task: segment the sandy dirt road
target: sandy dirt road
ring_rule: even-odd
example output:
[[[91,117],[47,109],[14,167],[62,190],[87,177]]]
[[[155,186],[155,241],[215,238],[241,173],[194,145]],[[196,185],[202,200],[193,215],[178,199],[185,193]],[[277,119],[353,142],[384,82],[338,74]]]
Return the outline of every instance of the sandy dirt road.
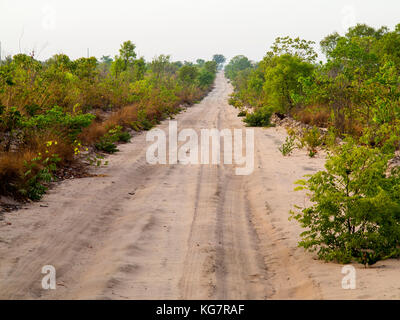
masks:
[[[146,160],[146,150],[149,145],[144,132],[134,137],[131,143],[119,146],[121,152],[109,157],[109,166],[95,171],[99,177],[70,180],[57,184],[42,201],[6,215],[4,221],[0,221],[0,299],[285,299],[360,298],[395,297],[399,292],[398,285],[382,285],[382,281],[388,280],[400,270],[397,262],[386,262],[381,269],[364,270],[358,265],[360,290],[350,291],[341,290],[341,266],[319,262],[296,246],[300,230],[296,223],[288,221],[288,211],[295,204],[303,204],[307,198],[300,192],[293,192],[294,181],[323,167],[324,160],[322,156],[311,159],[301,150],[290,157],[283,157],[276,148],[284,141],[285,131],[280,128],[256,128],[255,133],[255,170],[250,176],[236,176],[234,165],[149,165]],[[177,116],[178,129],[192,128],[198,131],[203,128],[232,129],[244,127],[235,109],[227,104],[227,100],[232,88],[220,73],[214,89],[203,101]],[[43,265],[52,265],[56,268],[57,290],[42,290]],[[168,121],[164,121],[159,127],[168,133]],[[375,289],[370,282],[371,274],[376,280]],[[386,266],[389,273],[381,274]]]

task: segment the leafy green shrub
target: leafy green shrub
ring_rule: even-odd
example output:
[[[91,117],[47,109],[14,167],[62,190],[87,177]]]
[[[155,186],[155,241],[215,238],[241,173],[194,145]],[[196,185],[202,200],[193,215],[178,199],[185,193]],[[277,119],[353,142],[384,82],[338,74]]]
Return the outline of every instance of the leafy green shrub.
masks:
[[[329,127],[324,139],[324,143],[327,147],[328,148],[334,148],[337,144],[338,133],[337,132],[334,127]]]
[[[365,128],[363,134],[360,138],[360,143],[374,147],[380,147],[383,151],[388,152],[393,152],[400,147],[400,120],[392,124],[383,124],[378,127],[374,126],[374,127]]]
[[[243,117],[247,116],[247,111],[245,110],[241,110],[238,115],[238,117]]]
[[[147,131],[152,129],[154,126],[154,124],[149,120],[145,111],[146,110],[140,110],[138,113],[138,118],[137,125],[138,125],[140,129]]]
[[[26,105],[24,108],[28,115],[33,117],[33,116],[37,115],[40,111],[40,109],[41,109],[39,105],[35,104],[31,105]]]
[[[181,67],[178,72],[178,77],[181,82],[188,84],[192,84],[194,81],[198,76],[199,72],[197,67],[195,66],[189,65],[185,65]]]
[[[127,132],[123,132],[122,130],[122,126],[115,126],[114,128],[109,130],[100,140],[99,142],[95,144],[95,146],[98,150],[103,151],[109,153],[114,153],[119,151],[114,143],[119,142],[129,142],[131,138],[131,135]]]
[[[215,73],[208,70],[204,68],[202,68],[197,77],[197,80],[201,88],[206,88],[210,87],[213,83],[215,79]]]
[[[134,121],[130,123],[130,128],[137,132],[138,132],[142,129],[141,128],[139,124],[138,121]]]
[[[22,125],[27,128],[41,130],[55,127],[60,130],[65,130],[67,134],[68,134],[72,141],[76,139],[77,135],[81,133],[83,128],[88,127],[92,122],[95,117],[94,115],[88,113],[86,114],[79,113],[73,114],[69,113],[65,113],[61,107],[56,106],[42,114],[24,119],[23,123]]]
[[[236,78],[237,74],[241,71],[252,67],[250,60],[246,57],[242,55],[238,55],[238,56],[233,57],[230,61],[225,67],[225,75],[228,79],[233,80]]]
[[[61,160],[57,154],[51,154],[47,149],[45,156],[40,153],[34,158],[28,162],[28,161],[23,162],[26,169],[24,176],[26,180],[25,185],[23,188],[19,190],[22,195],[26,195],[30,200],[36,201],[40,200],[47,190],[48,188],[46,184],[50,182],[54,179],[53,173],[57,168],[57,163],[61,161]],[[53,143],[57,144],[57,142],[49,141],[46,147],[50,149]]]
[[[247,114],[245,118],[242,120],[248,125],[246,126],[255,127],[262,127],[269,126],[270,124],[270,119],[273,113],[273,109],[270,107],[262,107],[257,109],[252,113]]]
[[[102,138],[99,142],[95,144],[95,146],[97,150],[106,152],[111,154],[119,151],[119,150],[115,144],[107,139]]]
[[[130,142],[131,136],[128,132],[121,132],[118,137],[118,141],[123,142],[125,143]]]
[[[243,107],[243,103],[240,100],[236,95],[231,95],[228,101],[229,104],[236,108],[241,108]]]
[[[0,107],[0,130],[4,132],[7,132],[17,128],[20,127],[23,117],[21,113],[14,107],[8,108],[4,107]]]
[[[130,124],[130,127],[135,131],[140,131],[142,130],[147,131],[151,130],[154,126],[154,122],[146,118],[145,118],[140,121],[135,121]],[[173,116],[171,116],[171,119],[173,119]]]
[[[348,263],[354,260],[364,264],[373,264],[379,260],[397,256],[400,252],[400,168],[392,169],[391,174],[387,174],[388,161],[394,154],[385,154],[379,149],[356,145],[353,140],[347,139],[345,144],[339,147],[336,154],[329,156],[325,166],[325,170],[309,176],[308,181],[302,180],[298,181],[299,186],[297,190],[306,189],[310,191],[312,206],[304,208],[295,207],[301,211],[291,212],[291,217],[299,221],[302,227],[308,229],[301,234],[302,240],[298,245],[310,251],[317,251],[319,258],[328,261],[333,260],[342,263]]]
[[[154,126],[154,124],[150,120],[146,118],[147,119],[143,119],[140,123],[141,128],[146,131],[151,130]]]

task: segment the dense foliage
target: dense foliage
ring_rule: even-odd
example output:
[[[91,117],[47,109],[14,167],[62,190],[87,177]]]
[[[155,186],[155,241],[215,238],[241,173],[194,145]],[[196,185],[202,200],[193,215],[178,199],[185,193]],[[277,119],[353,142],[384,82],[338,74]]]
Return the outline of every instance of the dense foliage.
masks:
[[[335,153],[328,158],[325,171],[321,171],[313,175],[307,180],[298,181],[299,189],[305,188],[312,192],[311,200],[314,205],[304,208],[298,207],[299,211],[292,213],[293,217],[299,221],[306,230],[302,234],[302,240],[299,245],[311,251],[317,250],[319,257],[326,260],[334,260],[344,263],[348,263],[355,260],[366,265],[371,265],[381,259],[400,256],[400,168],[393,169],[388,173],[388,161],[392,155],[383,153],[379,148],[371,148],[364,146],[357,146],[351,138]]]
[[[268,107],[282,117],[289,116],[314,127],[304,131],[301,137],[289,136],[280,149],[283,155],[289,155],[293,149],[295,139],[299,140],[301,146],[306,146],[311,156],[316,155],[316,148],[328,144],[332,150],[324,171],[319,172],[300,184],[310,191],[312,205],[296,211],[293,215],[306,230],[302,235],[300,245],[309,250],[317,250],[319,258],[344,262],[356,260],[366,264],[372,264],[381,259],[398,255],[400,243],[400,183],[398,170],[388,171],[388,163],[400,145],[400,23],[392,31],[385,27],[375,29],[362,23],[349,29],[345,35],[334,33],[324,38],[320,43],[322,51],[326,57],[326,62],[318,62],[313,42],[286,37],[277,39],[261,62],[253,63],[243,56],[234,57],[225,68],[225,74],[236,89],[229,102],[243,111],[245,107],[253,108],[254,112],[246,117],[252,118]],[[335,147],[338,138],[346,139],[340,147]],[[328,128],[323,138],[318,127]]]
[[[44,193],[46,183],[52,179],[52,174],[58,168],[69,165],[85,147],[94,146],[97,150],[111,153],[117,151],[116,142],[128,141],[130,136],[125,129],[148,130],[161,120],[180,111],[180,105],[193,103],[199,100],[210,90],[216,75],[218,64],[222,62],[200,60],[197,64],[170,61],[170,57],[162,55],[149,62],[137,57],[135,45],[129,40],[122,44],[118,55],[113,58],[104,55],[99,61],[93,57],[74,60],[63,54],[57,54],[44,62],[36,60],[34,56],[19,54],[0,62],[0,195],[13,195],[19,197],[27,197],[37,200]],[[48,141],[54,142],[49,149]]]
[[[385,27],[377,29],[361,24],[351,28],[344,36],[334,33],[324,38],[320,44],[327,59],[326,63],[317,62],[313,42],[286,37],[277,39],[262,61],[253,63],[243,56],[234,57],[225,68],[225,74],[231,81],[235,88],[234,100],[236,105],[246,105],[254,107],[271,106],[277,112],[290,115],[308,124],[324,127],[336,127],[338,135],[349,134],[359,137],[367,130],[375,130],[383,125],[393,127],[399,127],[400,111],[400,58],[399,54],[400,42],[400,24],[392,31]]]

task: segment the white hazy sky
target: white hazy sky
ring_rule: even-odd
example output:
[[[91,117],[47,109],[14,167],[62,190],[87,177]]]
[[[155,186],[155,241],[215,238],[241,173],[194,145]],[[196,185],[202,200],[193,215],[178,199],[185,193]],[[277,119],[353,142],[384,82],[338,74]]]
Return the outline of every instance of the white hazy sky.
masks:
[[[121,43],[126,40],[131,40],[137,45],[137,52],[148,60],[159,54],[171,54],[174,60],[194,60],[198,58],[210,59],[214,53],[222,53],[229,58],[238,54],[243,54],[254,60],[260,60],[277,36],[296,36],[318,42],[326,35],[335,31],[343,33],[345,28],[358,22],[366,23],[376,27],[384,25],[393,28],[400,20],[400,0],[355,0],[351,1],[339,0],[152,0],[115,0],[111,1],[95,0],[0,0],[0,40],[2,44],[2,54],[28,53],[35,49],[39,59],[45,59],[55,53],[65,53],[74,58],[87,55],[87,48],[90,48],[90,54],[100,58],[103,54],[115,56]]]

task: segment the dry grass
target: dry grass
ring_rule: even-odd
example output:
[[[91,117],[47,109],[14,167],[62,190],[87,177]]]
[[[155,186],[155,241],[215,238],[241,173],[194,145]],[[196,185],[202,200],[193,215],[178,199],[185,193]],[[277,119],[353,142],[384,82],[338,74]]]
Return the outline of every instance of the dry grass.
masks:
[[[356,121],[347,121],[346,125],[345,126],[345,132],[356,137],[361,137],[364,129],[362,124],[360,122]]]
[[[120,109],[111,115],[110,118],[105,121],[105,125],[108,126],[120,125],[123,126],[129,126],[132,122],[137,120],[138,108],[135,104],[131,106],[127,106]]]
[[[107,133],[109,129],[118,125],[125,127],[129,126],[133,122],[137,120],[138,106],[134,105],[130,105],[122,108],[114,112],[104,121],[96,121],[92,123],[89,127],[84,129],[78,138],[85,144],[92,144],[98,141],[103,135]]]
[[[178,93],[177,95],[180,101],[180,103],[188,103],[190,104],[201,99],[204,95],[205,92],[199,88],[185,88],[185,89]]]
[[[108,132],[109,129],[118,125],[125,127],[129,127],[138,120],[138,112],[141,108],[145,110],[147,119],[151,119],[157,121],[162,119],[166,112],[174,112],[178,106],[183,103],[192,103],[199,100],[207,93],[198,88],[187,88],[178,93],[178,100],[174,103],[166,106],[164,101],[160,100],[160,95],[156,92],[153,94],[151,99],[142,102],[140,106],[136,104],[123,107],[111,113],[111,115],[105,120],[103,122],[98,114],[96,121],[92,123],[89,127],[84,129],[78,138],[85,144],[92,144],[98,142],[101,137]]]
[[[79,139],[85,144],[92,144],[96,142],[102,136],[106,133],[107,133],[107,130],[103,122],[93,122],[89,127],[85,128],[81,134],[79,135]]]
[[[297,110],[293,112],[293,115],[295,119],[309,125],[320,127],[328,127],[330,123],[330,112],[328,108],[326,107],[314,106],[310,106],[303,109]]]
[[[23,177],[26,170],[24,166],[24,162],[33,159],[36,155],[35,153],[29,150],[18,152],[7,152],[0,154],[0,181],[3,181],[0,185],[0,194],[5,195],[16,195],[20,185],[23,183]]]
[[[59,132],[58,134],[51,132],[46,132],[42,133],[35,133],[28,137],[27,137],[25,142],[28,147],[29,145],[29,151],[33,152],[36,156],[39,152],[43,154],[48,150],[53,154],[57,154],[62,159],[59,165],[63,165],[73,161],[74,159],[74,147],[66,139],[61,137]],[[56,141],[58,144],[54,144],[49,148],[45,145],[49,141]]]
[[[25,163],[29,163],[33,159],[38,156],[39,153],[46,154],[46,149],[52,154],[57,154],[62,160],[56,165],[61,166],[65,166],[72,163],[74,160],[74,147],[63,139],[51,132],[41,133],[42,134],[34,133],[26,138],[25,145],[16,152],[4,152],[0,153],[0,181],[3,181],[0,185],[0,195],[12,195],[18,197],[19,191],[23,186],[26,181],[25,173],[27,170]],[[41,169],[40,164],[38,166],[32,169],[33,176]],[[49,141],[57,141],[57,145],[53,143],[51,147],[47,147],[45,143]]]

